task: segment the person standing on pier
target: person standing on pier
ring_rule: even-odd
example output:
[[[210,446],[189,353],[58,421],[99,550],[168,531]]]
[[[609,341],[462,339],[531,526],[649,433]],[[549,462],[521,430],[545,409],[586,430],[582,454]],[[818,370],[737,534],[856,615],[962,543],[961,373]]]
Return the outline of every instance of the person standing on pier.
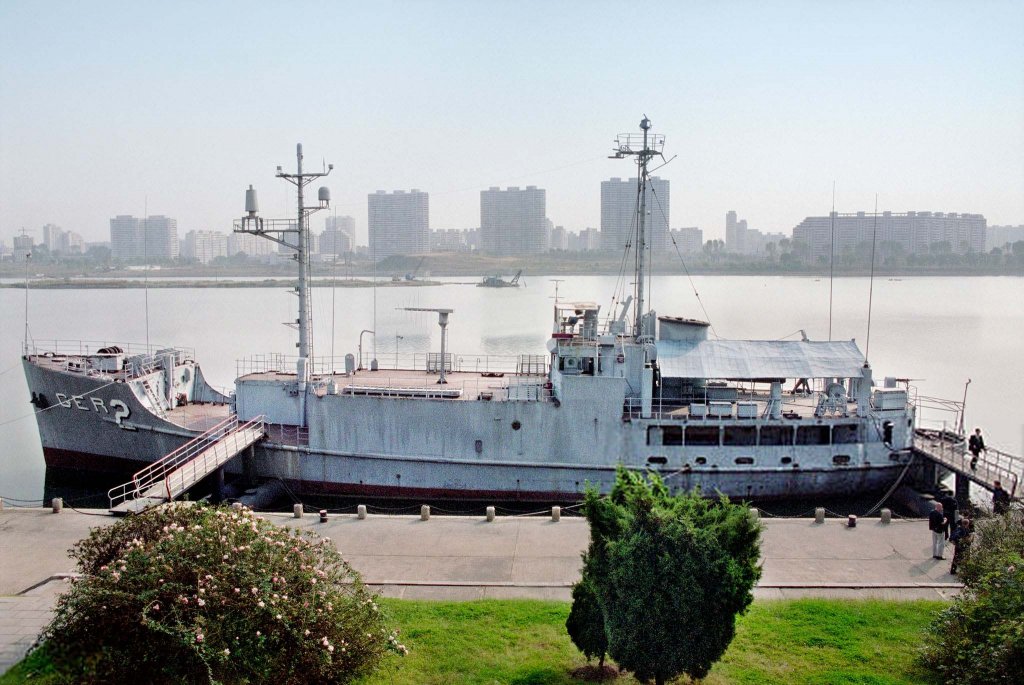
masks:
[[[958,504],[954,496],[947,492],[938,501],[942,504],[946,528],[946,537],[950,540],[952,534],[956,529],[958,508]]]
[[[971,520],[965,517],[960,519],[959,525],[951,532],[950,539],[954,546],[954,553],[949,574],[956,575],[958,563],[961,563],[969,548],[972,541]]]
[[[987,451],[980,427],[975,429],[975,433],[969,437],[968,448],[972,455],[972,458],[970,462],[970,467],[972,471],[977,469],[976,468],[979,456],[982,451]]]
[[[933,511],[929,515],[929,529],[932,534],[933,559],[944,560],[943,554],[946,535],[946,527],[942,504],[936,501]]]
[[[994,481],[993,496],[993,510],[996,515],[1001,515],[1006,513],[1009,509],[1011,499],[1009,494],[1001,485],[1001,481]]]

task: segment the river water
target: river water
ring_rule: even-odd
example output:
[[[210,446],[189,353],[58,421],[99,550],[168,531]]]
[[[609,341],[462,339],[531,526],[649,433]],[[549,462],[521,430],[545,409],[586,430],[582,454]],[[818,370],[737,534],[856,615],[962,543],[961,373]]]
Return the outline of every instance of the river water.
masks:
[[[1019,454],[1024,452],[1024,405],[1020,394],[1024,378],[1024,277],[908,277],[874,280],[871,330],[868,342],[869,281],[865,278],[840,278],[832,286],[832,339],[856,339],[861,350],[867,352],[877,381],[888,375],[910,379],[920,395],[961,401],[968,378],[966,423],[982,427],[989,445]],[[208,379],[216,386],[232,388],[237,360],[261,353],[295,354],[296,332],[282,323],[296,320],[297,298],[287,290],[271,288],[180,288],[148,290],[28,290],[28,336],[43,348],[48,340],[151,342],[155,345],[192,347]],[[548,277],[531,277],[518,289],[480,289],[462,279],[442,279],[440,286],[313,289],[314,351],[317,356],[357,354],[361,330],[376,331],[362,335],[364,363],[376,356],[383,366],[440,348],[437,314],[402,310],[408,307],[445,307],[454,309],[449,327],[449,349],[466,366],[487,363],[488,356],[543,354],[551,328],[554,285]],[[662,315],[708,318],[720,338],[798,339],[800,328],[812,339],[829,339],[829,280],[804,277],[752,276],[654,276],[650,304]],[[42,500],[45,469],[20,360],[25,328],[25,291],[0,288],[0,495],[8,502]],[[618,281],[615,276],[560,276],[559,297],[563,301],[592,301],[608,313]],[[955,418],[951,414],[927,410],[923,418],[936,427]]]

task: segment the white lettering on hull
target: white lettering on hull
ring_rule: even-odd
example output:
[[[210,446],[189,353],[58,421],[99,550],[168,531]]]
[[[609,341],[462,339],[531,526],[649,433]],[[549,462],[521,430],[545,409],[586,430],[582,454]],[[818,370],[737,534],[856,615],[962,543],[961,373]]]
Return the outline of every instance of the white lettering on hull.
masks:
[[[123,420],[130,416],[130,409],[122,400],[114,399],[106,403],[100,397],[88,397],[90,403],[86,403],[84,395],[69,395],[62,393],[55,393],[56,398],[61,407],[72,408],[83,411],[93,411],[97,413],[109,414],[113,413],[115,423],[121,425]]]

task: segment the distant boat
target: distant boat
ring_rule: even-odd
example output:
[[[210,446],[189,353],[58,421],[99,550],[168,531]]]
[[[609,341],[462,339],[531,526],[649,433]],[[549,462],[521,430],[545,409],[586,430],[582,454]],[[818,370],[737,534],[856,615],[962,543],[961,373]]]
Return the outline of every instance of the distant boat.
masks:
[[[502,288],[519,287],[519,281],[523,270],[519,270],[511,280],[507,281],[504,280],[498,276],[489,277],[485,277],[481,282],[477,284],[477,287]]]

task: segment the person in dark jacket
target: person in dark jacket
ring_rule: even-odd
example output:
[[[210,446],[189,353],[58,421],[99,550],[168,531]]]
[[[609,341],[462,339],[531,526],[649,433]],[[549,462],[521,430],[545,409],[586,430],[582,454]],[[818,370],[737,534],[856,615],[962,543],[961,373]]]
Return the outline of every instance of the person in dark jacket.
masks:
[[[946,493],[939,500],[943,507],[943,513],[945,518],[946,530],[946,537],[949,538],[956,528],[958,509],[958,503],[952,494]]]
[[[943,553],[945,542],[945,518],[943,512],[943,508],[941,503],[936,502],[933,510],[929,515],[929,529],[932,535],[932,541],[933,559],[944,559]]]
[[[994,481],[993,498],[993,512],[998,515],[1005,514],[1009,509],[1011,499],[1009,494],[1001,485],[1001,481]]]
[[[959,525],[955,528],[951,534],[950,539],[954,546],[954,553],[950,570],[950,574],[956,575],[958,565],[962,562],[970,547],[972,540],[971,520],[965,517],[960,520]]]
[[[974,434],[970,436],[968,443],[968,448],[972,455],[970,463],[970,467],[973,472],[976,468],[979,456],[982,451],[987,451],[980,428],[976,428]]]

